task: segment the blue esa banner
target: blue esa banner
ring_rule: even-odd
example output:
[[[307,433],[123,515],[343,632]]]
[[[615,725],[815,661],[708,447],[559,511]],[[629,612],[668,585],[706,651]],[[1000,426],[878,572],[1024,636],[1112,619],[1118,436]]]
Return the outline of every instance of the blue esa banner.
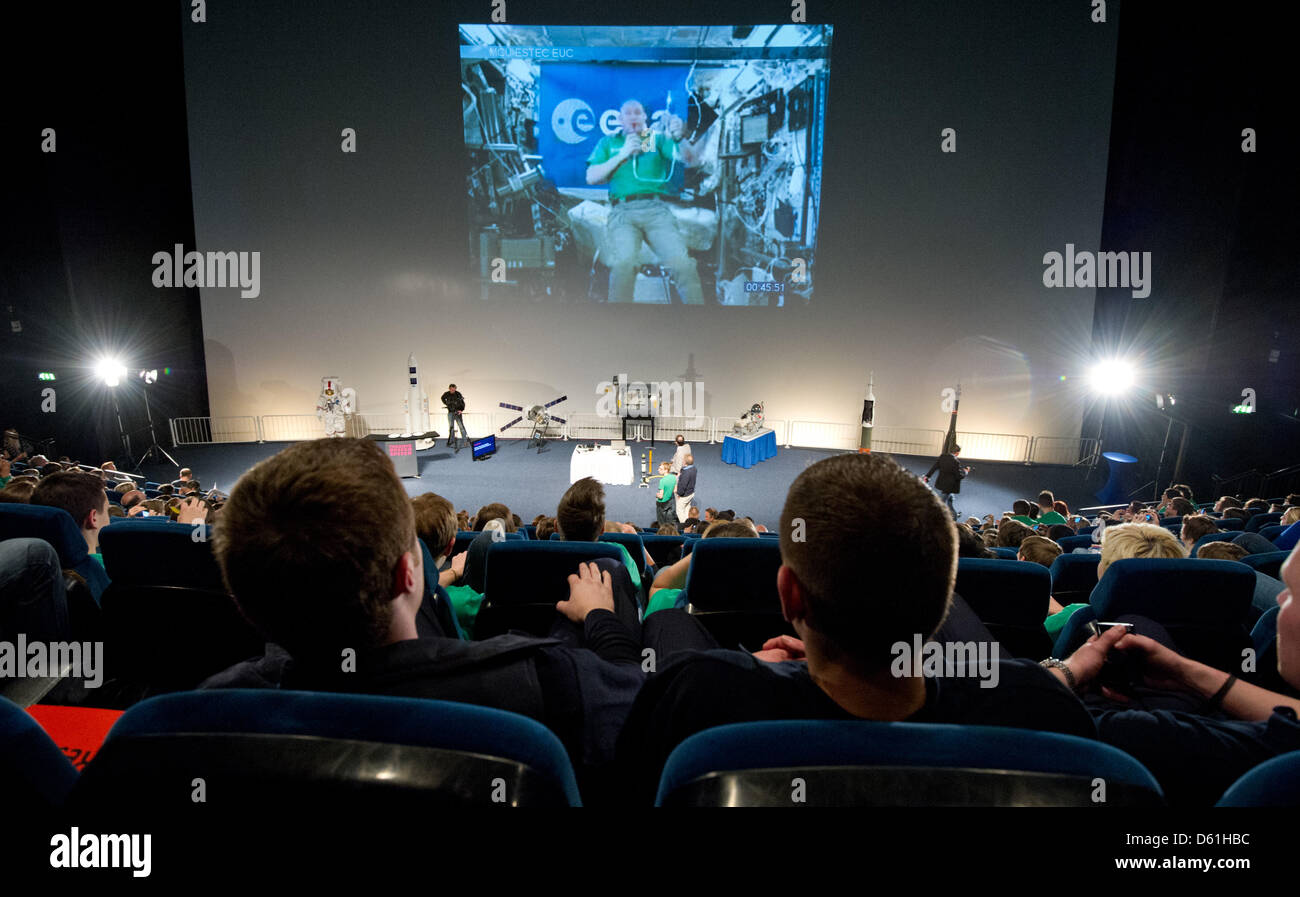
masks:
[[[591,187],[586,182],[586,160],[602,136],[619,132],[618,114],[623,102],[635,98],[643,104],[652,125],[670,113],[686,120],[688,112],[686,81],[689,66],[616,63],[540,63],[538,146],[546,176],[560,188]]]

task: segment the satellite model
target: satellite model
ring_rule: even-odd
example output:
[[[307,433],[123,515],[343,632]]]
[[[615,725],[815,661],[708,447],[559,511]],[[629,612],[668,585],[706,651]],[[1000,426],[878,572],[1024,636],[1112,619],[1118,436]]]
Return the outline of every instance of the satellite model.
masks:
[[[741,415],[733,426],[733,436],[750,436],[764,427],[764,404],[760,402],[753,404],[749,410]]]
[[[503,402],[499,403],[500,407],[522,412],[522,414],[498,429],[503,432],[526,418],[533,426],[525,449],[530,448],[536,443],[540,454],[546,439],[546,429],[552,421],[565,425],[566,419],[551,414],[548,409],[567,400],[567,394],[552,400],[544,405],[534,404],[526,409],[522,406]]]

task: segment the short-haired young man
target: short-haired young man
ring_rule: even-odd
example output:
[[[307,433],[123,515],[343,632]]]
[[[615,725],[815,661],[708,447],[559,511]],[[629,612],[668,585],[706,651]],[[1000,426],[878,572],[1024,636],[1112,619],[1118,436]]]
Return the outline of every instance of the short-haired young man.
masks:
[[[260,660],[244,662],[206,681],[205,687],[276,687],[434,698],[491,706],[531,716],[555,730],[580,771],[599,767],[610,759],[613,738],[643,678],[639,641],[615,616],[609,560],[583,566],[570,577],[570,597],[556,609],[583,628],[589,650],[564,647],[555,641],[507,634],[475,643],[448,637],[418,637],[417,614],[425,593],[425,573],[412,506],[388,458],[373,441],[337,437],[296,444],[247,471],[235,487],[215,529],[214,548],[224,579],[244,615],[277,647]],[[341,659],[346,648],[355,650],[355,671],[344,671]]]
[[[1017,560],[1035,563],[1048,568],[1062,552],[1061,547],[1055,542],[1048,538],[1040,536],[1028,536],[1019,544]]]
[[[1050,525],[1062,524],[1066,523],[1066,518],[1054,509],[1055,499],[1054,494],[1050,491],[1044,490],[1039,493],[1037,502],[1040,510],[1036,523]]]
[[[572,542],[596,542],[606,532],[605,497],[603,485],[592,477],[584,477],[572,484],[562,497],[557,507],[556,526],[562,540]],[[619,545],[629,578],[638,595],[642,592],[641,565],[634,561],[630,553],[622,543],[614,543]],[[635,630],[632,620],[624,618],[625,624]],[[610,528],[610,532],[619,532],[622,528]]]
[[[40,480],[31,494],[28,504],[60,508],[71,515],[86,543],[88,552],[102,564],[103,560],[98,545],[99,532],[109,521],[109,501],[101,481],[97,476],[74,471],[66,471],[52,474]]]
[[[1219,532],[1219,528],[1214,519],[1204,515],[1185,516],[1181,523],[1180,536],[1181,540],[1189,552],[1200,538],[1206,535]]]
[[[760,658],[739,651],[709,650],[672,659],[646,681],[619,740],[619,761],[635,799],[649,800],[666,757],[683,739],[712,726],[757,720],[814,719],[938,722],[1026,727],[1095,738],[1089,712],[1063,684],[1064,679],[1027,660],[1000,660],[997,686],[983,689],[975,678],[929,678],[895,674],[896,644],[932,636],[950,611],[957,564],[956,532],[944,504],[909,472],[882,455],[848,454],[827,458],[805,469],[790,487],[780,521],[781,564],[776,583],[783,613],[799,635],[768,641]],[[645,644],[652,645],[659,625],[703,628],[683,610],[665,610],[646,618]],[[1065,662],[1075,673],[1102,664],[1105,654],[1090,643]],[[795,518],[803,519],[800,542],[793,539]],[[863,570],[872,570],[870,587],[864,589]]]

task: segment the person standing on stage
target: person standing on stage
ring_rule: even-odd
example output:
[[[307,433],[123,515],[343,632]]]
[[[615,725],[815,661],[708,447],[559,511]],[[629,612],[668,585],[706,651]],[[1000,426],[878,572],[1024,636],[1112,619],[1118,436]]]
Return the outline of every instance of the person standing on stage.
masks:
[[[941,455],[922,478],[924,482],[929,483],[929,478],[937,469],[939,473],[934,486],[941,494],[954,520],[960,519],[955,509],[953,495],[960,493],[961,481],[970,471],[970,466],[963,467],[958,464],[961,447],[955,444],[951,452]]]
[[[677,434],[675,441],[676,445],[676,449],[670,466],[672,473],[679,474],[684,465],[686,456],[691,455],[692,451],[691,446],[685,442],[683,434]]]
[[[676,511],[678,520],[682,521],[688,518],[690,507],[695,504],[694,499],[696,488],[696,472],[693,455],[688,453],[684,457],[683,467],[677,476],[676,489]]]
[[[659,465],[659,474],[661,479],[656,497],[656,521],[659,526],[669,525],[677,526],[679,523],[674,506],[677,477],[671,470],[671,464],[665,461]]]
[[[448,410],[448,437],[447,446],[450,447],[455,437],[455,428],[458,423],[463,437],[467,442],[469,438],[462,418],[462,414],[465,408],[465,401],[463,395],[457,389],[456,385],[452,383],[441,397],[441,401]]]

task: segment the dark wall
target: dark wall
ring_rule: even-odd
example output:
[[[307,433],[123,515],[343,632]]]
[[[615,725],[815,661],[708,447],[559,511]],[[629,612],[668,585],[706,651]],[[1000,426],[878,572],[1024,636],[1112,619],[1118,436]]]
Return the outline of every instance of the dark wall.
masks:
[[[1237,4],[1228,9],[1206,3],[1179,4],[1176,15],[1162,3],[1126,3],[1122,14],[1102,248],[1110,250],[1145,250],[1153,252],[1154,288],[1149,299],[1135,301],[1127,290],[1098,290],[1093,350],[1138,356],[1146,373],[1140,398],[1111,408],[1106,424],[1106,446],[1139,455],[1152,479],[1168,421],[1156,409],[1152,392],[1163,389],[1176,394],[1175,416],[1191,425],[1183,478],[1203,494],[1210,488],[1210,474],[1228,475],[1254,467],[1272,470],[1300,461],[1300,301],[1300,273],[1293,87],[1287,32],[1264,4]],[[1256,390],[1256,415],[1231,414],[1246,388]],[[1257,131],[1257,153],[1243,153],[1241,131],[1248,127]],[[1170,450],[1176,452],[1182,424],[1175,424]],[[1085,424],[1084,434],[1096,433],[1096,416]]]
[[[48,7],[18,15],[8,36],[26,45],[26,53],[10,56],[7,84],[24,86],[14,94],[21,107],[5,137],[10,151],[0,258],[0,292],[7,314],[0,337],[3,424],[37,437],[56,437],[59,452],[98,462],[102,455],[123,459],[111,395],[88,375],[95,357],[112,352],[133,368],[160,368],[160,382],[151,388],[150,402],[161,442],[167,443],[167,417],[207,413],[198,290],[154,288],[152,254],[178,243],[194,243],[179,22],[172,2]],[[135,434],[135,453],[148,444],[142,386],[137,379],[117,389],[124,427]],[[42,413],[39,369],[57,373],[55,413]],[[41,152],[41,130],[55,128],[57,152]]]

